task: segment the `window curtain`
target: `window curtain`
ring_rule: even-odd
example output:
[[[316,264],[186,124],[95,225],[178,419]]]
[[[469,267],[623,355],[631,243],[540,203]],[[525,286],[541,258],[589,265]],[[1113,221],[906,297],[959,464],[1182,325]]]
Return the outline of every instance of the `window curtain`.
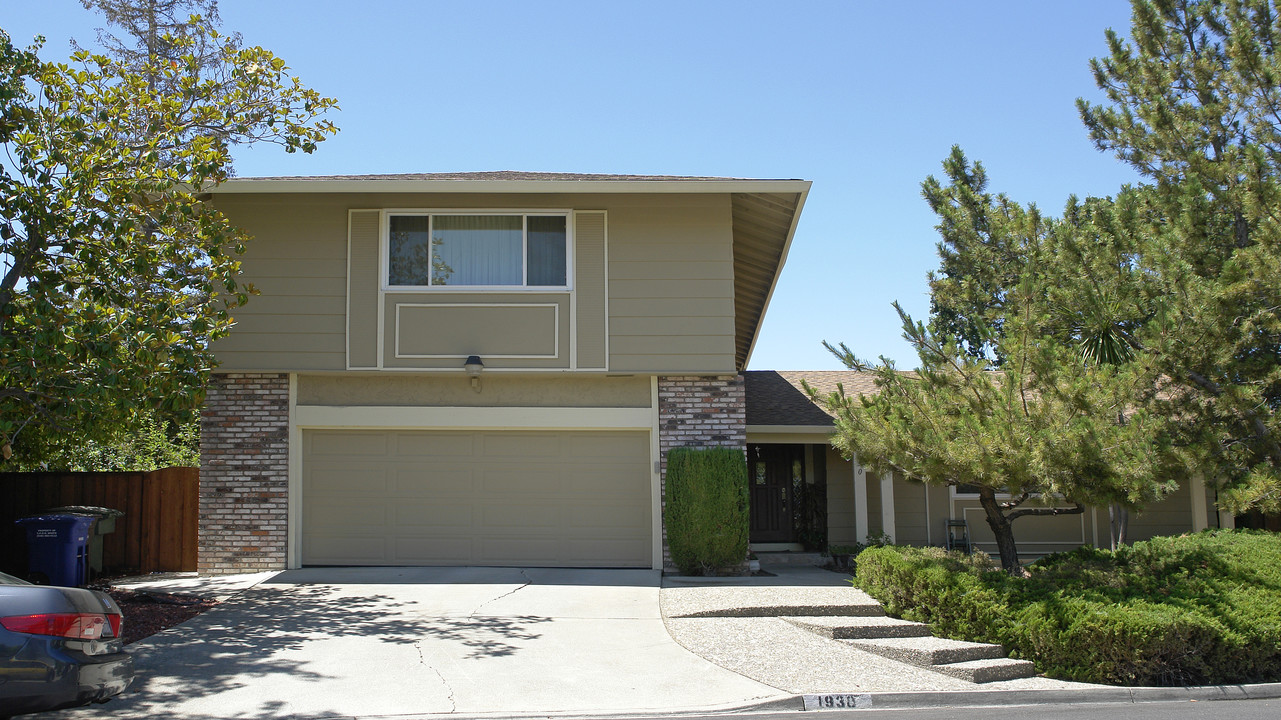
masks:
[[[518,216],[477,215],[473,216],[439,215],[433,217],[431,243],[435,258],[432,269],[432,285],[465,285],[484,286],[521,285],[523,281],[522,254],[523,217]]]

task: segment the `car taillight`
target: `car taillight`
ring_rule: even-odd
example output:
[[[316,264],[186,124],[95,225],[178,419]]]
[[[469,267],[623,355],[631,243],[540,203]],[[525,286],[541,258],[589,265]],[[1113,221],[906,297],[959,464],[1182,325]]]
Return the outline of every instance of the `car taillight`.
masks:
[[[123,621],[122,615],[118,614],[111,614],[107,616],[109,622],[112,636],[117,638],[122,637],[121,633]]]
[[[95,640],[100,638],[108,624],[108,617],[100,614],[78,613],[52,613],[0,618],[0,624],[9,631],[31,634],[53,636],[84,640]]]

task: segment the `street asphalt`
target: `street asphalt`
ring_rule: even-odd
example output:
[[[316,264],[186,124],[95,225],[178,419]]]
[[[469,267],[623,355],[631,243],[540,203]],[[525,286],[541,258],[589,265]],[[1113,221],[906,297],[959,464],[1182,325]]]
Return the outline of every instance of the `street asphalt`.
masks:
[[[590,717],[826,708],[834,705],[870,709],[1281,697],[1281,684],[1203,688],[1111,688],[1037,678],[976,685],[825,640],[774,617],[700,617],[740,605],[758,616],[761,604],[870,603],[841,576],[821,569],[779,566],[774,577],[703,580],[661,577],[657,571],[487,568],[317,568],[223,578],[155,577],[128,584],[135,589],[217,596],[224,601],[210,611],[130,647],[140,674],[127,693],[105,705],[45,714],[51,718],[351,718],[457,716],[512,717]]]

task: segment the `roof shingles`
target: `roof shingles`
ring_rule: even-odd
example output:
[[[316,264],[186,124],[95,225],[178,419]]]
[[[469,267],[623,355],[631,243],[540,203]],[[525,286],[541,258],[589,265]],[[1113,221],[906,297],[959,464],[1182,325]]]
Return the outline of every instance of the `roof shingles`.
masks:
[[[802,381],[806,382],[823,396],[835,391],[840,384],[848,395],[875,394],[876,390],[873,373],[853,371],[748,371],[744,373],[746,401],[746,421],[748,425],[797,426],[832,426],[833,416],[811,401],[803,388]]]

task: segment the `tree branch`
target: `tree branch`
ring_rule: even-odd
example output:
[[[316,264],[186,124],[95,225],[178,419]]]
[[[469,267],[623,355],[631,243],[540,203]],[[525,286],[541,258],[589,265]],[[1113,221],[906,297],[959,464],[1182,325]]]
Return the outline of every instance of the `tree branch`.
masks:
[[[1078,502],[1074,504],[1074,508],[1029,508],[1013,512],[1006,515],[1007,520],[1011,522],[1016,519],[1023,516],[1049,516],[1075,514],[1081,514],[1085,512],[1085,506]]]

